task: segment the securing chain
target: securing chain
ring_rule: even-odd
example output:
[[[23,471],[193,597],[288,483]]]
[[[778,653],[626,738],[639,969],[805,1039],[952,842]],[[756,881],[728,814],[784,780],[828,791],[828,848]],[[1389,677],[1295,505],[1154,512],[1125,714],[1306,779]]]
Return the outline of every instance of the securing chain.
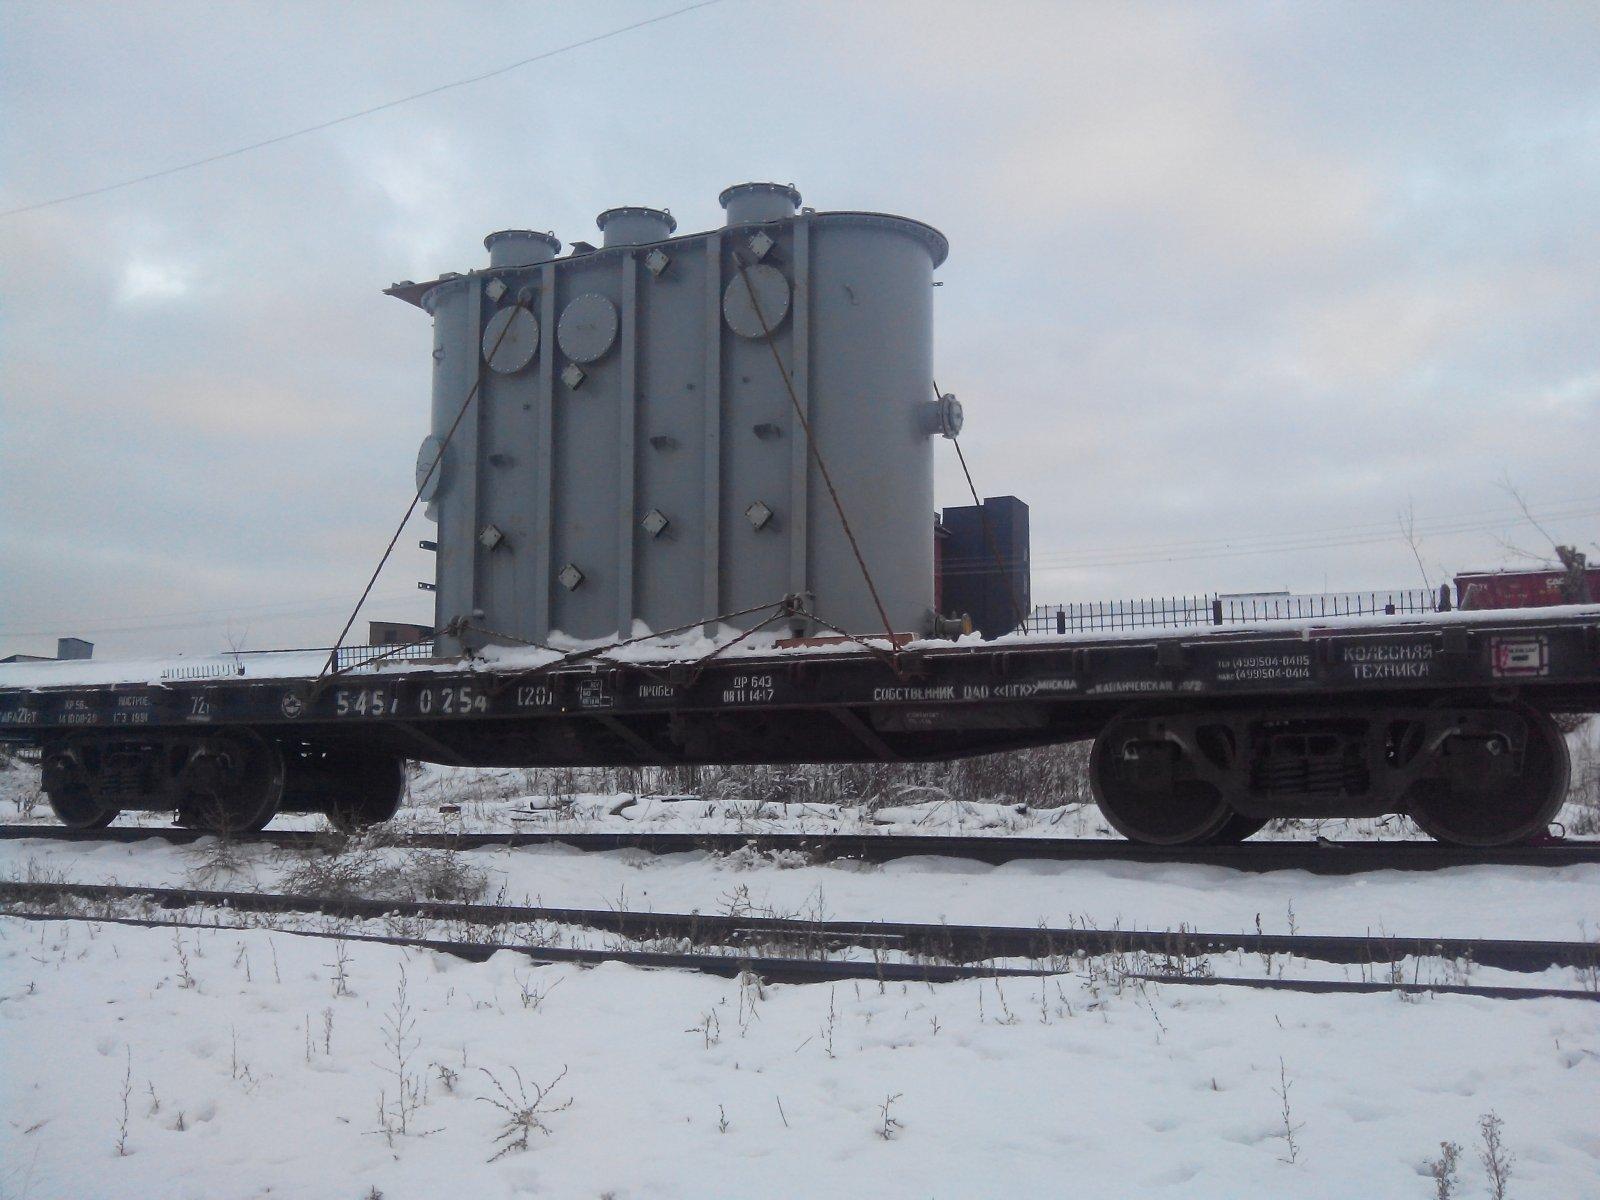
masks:
[[[475,379],[440,445],[438,452],[423,478],[419,481],[414,495],[378,563],[330,652],[329,658],[319,673],[318,678],[337,671],[337,654],[411,517],[429,483],[439,468],[448,447],[468,410],[479,393],[484,376],[481,365]],[[485,359],[492,362],[503,341],[516,322],[508,318]],[[524,307],[519,300],[510,307],[516,308]]]

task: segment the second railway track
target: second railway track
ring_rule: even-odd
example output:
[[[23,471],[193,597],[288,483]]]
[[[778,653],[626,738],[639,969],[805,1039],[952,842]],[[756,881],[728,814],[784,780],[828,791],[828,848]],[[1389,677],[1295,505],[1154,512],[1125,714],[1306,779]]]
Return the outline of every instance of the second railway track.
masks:
[[[715,833],[474,831],[400,834],[391,843],[401,848],[466,850],[558,846],[584,851],[640,850],[652,854],[703,852],[730,853],[748,846],[760,852],[801,852],[819,861],[845,859],[877,863],[918,856],[952,857],[993,864],[1025,860],[1203,865],[1252,872],[1299,870],[1322,875],[1345,875],[1377,870],[1426,871],[1473,865],[1556,867],[1600,863],[1600,841],[1554,841],[1543,844],[1485,849],[1455,847],[1430,841],[1267,841],[1225,846],[1165,848],[1107,839],[901,834],[719,832]],[[0,840],[37,839],[72,842],[132,844],[153,838],[182,846],[215,835],[191,829],[133,826],[84,831],[46,825],[0,825]],[[292,849],[339,844],[340,835],[303,830],[285,830],[239,835],[238,841]]]
[[[405,918],[488,928],[547,925],[579,927],[642,942],[667,941],[744,948],[791,947],[819,953],[849,947],[896,952],[960,965],[1014,958],[1055,965],[1080,955],[1141,954],[1180,964],[1209,954],[1239,953],[1268,957],[1281,955],[1336,964],[1386,967],[1411,957],[1469,961],[1476,966],[1528,973],[1563,967],[1592,971],[1600,967],[1600,943],[1589,942],[1370,935],[1346,936],[1207,932],[1183,928],[1159,931],[1072,927],[978,926],[880,921],[839,921],[696,913],[673,913],[346,898],[254,892],[56,882],[0,881],[0,904],[61,904],[64,900],[98,905],[108,914],[116,903],[143,902],[171,910],[206,908],[253,914],[310,914],[349,920]]]

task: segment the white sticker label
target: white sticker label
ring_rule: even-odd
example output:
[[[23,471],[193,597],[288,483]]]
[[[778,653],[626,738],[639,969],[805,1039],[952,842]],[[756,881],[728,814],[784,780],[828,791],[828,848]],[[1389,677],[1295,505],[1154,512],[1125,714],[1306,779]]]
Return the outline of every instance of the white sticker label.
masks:
[[[1548,641],[1544,636],[1527,636],[1523,637],[1496,637],[1491,640],[1491,658],[1493,675],[1500,677],[1546,676],[1549,672],[1549,660]]]

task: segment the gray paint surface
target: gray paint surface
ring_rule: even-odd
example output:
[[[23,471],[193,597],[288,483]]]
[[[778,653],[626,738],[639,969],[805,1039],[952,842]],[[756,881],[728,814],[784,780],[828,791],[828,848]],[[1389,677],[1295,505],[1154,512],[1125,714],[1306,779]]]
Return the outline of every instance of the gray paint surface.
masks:
[[[931,616],[933,479],[928,403],[932,398],[932,273],[947,250],[941,234],[918,222],[880,214],[796,212],[800,195],[787,185],[755,184],[724,192],[727,228],[675,238],[667,214],[634,207],[602,213],[606,247],[551,261],[554,239],[517,230],[490,236],[491,266],[438,284],[422,297],[436,324],[432,436],[444,440],[473,387],[478,388],[447,448],[429,513],[439,522],[437,626],[464,619],[472,628],[444,650],[504,640],[543,642],[554,632],[585,639],[688,626],[797,594],[819,621],[858,634],[885,628],[812,452],[802,418],[829,473],[894,632],[925,632]],[[508,327],[518,342],[485,365],[496,333]],[[583,574],[576,588],[560,582],[569,564]],[[753,505],[772,514],[759,528],[747,515]],[[818,621],[802,621],[794,632],[818,632]]]

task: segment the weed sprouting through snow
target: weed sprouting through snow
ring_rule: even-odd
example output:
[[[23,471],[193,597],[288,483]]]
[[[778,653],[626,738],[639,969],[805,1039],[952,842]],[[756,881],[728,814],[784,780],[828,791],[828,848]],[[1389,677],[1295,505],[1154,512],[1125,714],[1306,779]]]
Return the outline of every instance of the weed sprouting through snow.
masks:
[[[1458,1166],[1461,1148],[1458,1144],[1443,1140],[1440,1144],[1440,1158],[1430,1160],[1425,1164],[1435,1186],[1435,1200],[1453,1200],[1458,1182]]]
[[[835,988],[830,984],[829,993],[829,1002],[827,1022],[823,1030],[825,1052],[829,1059],[835,1058],[834,1037],[837,1020],[837,1012],[835,1002]]]
[[[381,1026],[381,1037],[389,1058],[379,1068],[394,1079],[394,1094],[391,1102],[387,1089],[380,1091],[378,1106],[379,1129],[392,1148],[395,1137],[411,1134],[415,1113],[426,1101],[425,1082],[421,1074],[412,1070],[412,1058],[421,1041],[415,1034],[416,1021],[409,998],[407,976],[403,963],[400,967],[394,998],[385,1012]]]
[[[880,1138],[886,1141],[893,1139],[903,1127],[902,1122],[892,1116],[891,1110],[894,1104],[902,1098],[902,1093],[887,1095],[884,1103],[879,1107],[880,1115],[880,1121],[875,1131]]]
[[[1507,1186],[1512,1173],[1515,1156],[1505,1146],[1502,1137],[1504,1122],[1493,1110],[1479,1118],[1479,1131],[1481,1143],[1479,1157],[1488,1181],[1491,1200],[1506,1200]]]
[[[131,1074],[131,1047],[125,1047],[125,1073],[121,1091],[121,1109],[116,1146],[117,1156],[122,1157],[129,1155],[127,1142],[130,1111],[130,1100],[132,1091]]]
[[[173,938],[175,953],[179,963],[180,971],[178,981],[181,988],[194,990],[197,986],[197,982],[190,970],[188,954],[182,938],[182,934],[178,929],[174,929]]]
[[[327,965],[335,972],[332,980],[333,986],[333,994],[335,998],[350,996],[354,994],[349,987],[348,965],[350,957],[349,945],[343,938],[335,940],[335,962]],[[327,1010],[326,1022],[331,1032],[331,1010]]]
[[[546,987],[542,989],[536,987],[532,984],[531,979],[525,979],[519,972],[516,976],[521,1003],[524,1008],[536,1012],[546,997],[562,982],[562,978],[557,978]]]
[[[708,1010],[703,1016],[699,1024],[690,1028],[685,1032],[701,1034],[703,1039],[703,1048],[708,1049],[720,1041],[720,1021],[713,1010]]]
[[[1286,1149],[1286,1157],[1280,1160],[1292,1164],[1298,1160],[1300,1148],[1296,1135],[1304,1128],[1303,1124],[1296,1124],[1292,1119],[1291,1107],[1289,1098],[1292,1082],[1288,1080],[1284,1061],[1280,1056],[1280,1082],[1274,1093],[1280,1097],[1283,1131],[1276,1135],[1285,1141]]]

